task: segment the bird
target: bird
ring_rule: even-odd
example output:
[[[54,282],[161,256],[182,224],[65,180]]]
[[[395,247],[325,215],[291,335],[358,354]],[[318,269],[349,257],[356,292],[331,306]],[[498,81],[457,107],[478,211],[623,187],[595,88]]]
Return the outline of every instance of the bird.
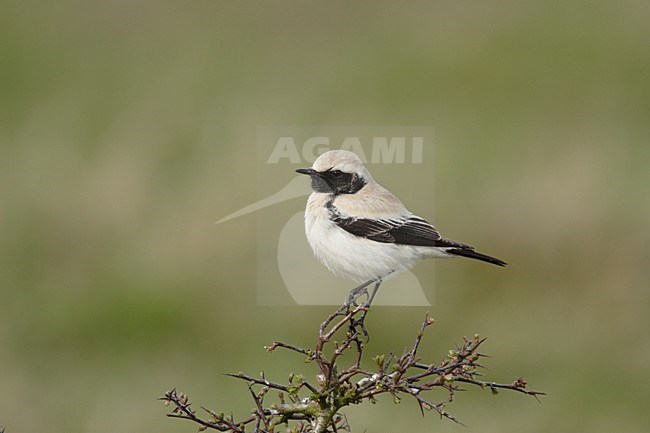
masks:
[[[305,213],[305,231],[308,242],[316,258],[335,275],[361,283],[351,291],[344,304],[348,305],[355,304],[361,295],[368,297],[365,305],[369,307],[379,287],[384,280],[412,267],[419,259],[465,257],[500,266],[508,265],[503,260],[478,252],[470,245],[445,238],[429,222],[409,211],[395,195],[375,181],[356,153],[344,150],[329,150],[318,157],[309,168],[300,168],[295,172],[310,176],[312,191],[307,201]],[[372,292],[368,294],[368,287],[374,284]]]

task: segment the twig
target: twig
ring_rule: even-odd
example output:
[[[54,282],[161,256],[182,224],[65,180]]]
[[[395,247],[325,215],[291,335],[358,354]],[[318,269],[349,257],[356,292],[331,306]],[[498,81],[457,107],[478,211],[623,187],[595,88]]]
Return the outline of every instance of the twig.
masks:
[[[200,425],[199,430],[212,429],[231,433],[272,432],[278,424],[292,424],[291,430],[300,433],[350,432],[350,427],[341,409],[352,404],[375,400],[377,395],[390,394],[397,403],[403,395],[411,396],[417,401],[422,414],[427,410],[434,410],[443,418],[462,424],[457,418],[446,411],[445,406],[453,401],[455,392],[464,390],[458,384],[467,384],[490,389],[495,393],[500,389],[510,390],[538,398],[545,393],[527,389],[523,378],[519,378],[508,385],[480,380],[483,367],[478,361],[485,356],[477,351],[485,339],[478,336],[463,339],[463,344],[451,350],[440,363],[422,362],[417,355],[426,329],[435,322],[426,314],[412,345],[399,356],[391,351],[388,356],[380,355],[373,358],[374,368],[362,367],[364,344],[356,327],[367,313],[369,308],[362,306],[353,308],[344,305],[328,316],[320,325],[317,339],[313,349],[275,341],[265,348],[270,352],[281,347],[306,357],[306,362],[315,362],[319,369],[315,384],[309,383],[302,375],[291,373],[287,384],[267,380],[263,372],[257,378],[241,372],[227,375],[247,382],[250,395],[254,403],[251,415],[238,421],[232,416],[203,408],[211,419],[203,419],[193,410],[187,396],[173,389],[160,398],[173,407],[168,416],[192,421]],[[446,402],[434,403],[422,395],[436,388],[446,389],[447,397]],[[264,402],[270,388],[278,391],[277,401],[267,406]],[[341,365],[344,354],[354,350],[354,361],[348,365]]]

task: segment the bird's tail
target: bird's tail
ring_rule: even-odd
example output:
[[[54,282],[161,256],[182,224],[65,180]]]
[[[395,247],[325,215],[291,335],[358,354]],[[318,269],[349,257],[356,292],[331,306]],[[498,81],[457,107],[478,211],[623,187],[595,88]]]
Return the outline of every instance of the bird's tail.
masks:
[[[478,252],[472,249],[466,248],[452,248],[446,250],[447,253],[479,260],[500,266],[506,266],[507,263],[497,258],[486,255]]]

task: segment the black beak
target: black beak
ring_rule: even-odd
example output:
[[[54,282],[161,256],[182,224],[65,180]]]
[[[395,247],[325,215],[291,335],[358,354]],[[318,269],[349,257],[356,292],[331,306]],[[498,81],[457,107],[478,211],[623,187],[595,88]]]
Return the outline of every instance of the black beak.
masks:
[[[295,171],[301,174],[309,175],[313,175],[318,173],[317,171],[311,168],[302,168],[300,169],[296,169]]]

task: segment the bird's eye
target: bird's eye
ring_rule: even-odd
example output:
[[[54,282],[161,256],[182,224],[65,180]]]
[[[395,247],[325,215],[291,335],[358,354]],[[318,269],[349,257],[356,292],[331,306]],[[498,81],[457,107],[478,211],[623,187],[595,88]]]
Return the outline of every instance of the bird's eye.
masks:
[[[342,171],[338,170],[335,170],[331,172],[332,176],[336,178],[340,177],[343,174]]]

